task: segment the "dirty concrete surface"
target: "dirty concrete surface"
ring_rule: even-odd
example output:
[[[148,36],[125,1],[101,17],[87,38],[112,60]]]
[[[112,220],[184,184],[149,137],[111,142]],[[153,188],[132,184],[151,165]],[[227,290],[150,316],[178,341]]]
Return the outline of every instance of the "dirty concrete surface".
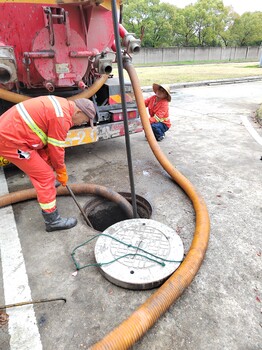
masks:
[[[160,145],[170,161],[191,182],[207,204],[211,223],[210,241],[204,261],[194,280],[182,295],[133,348],[137,350],[156,349],[175,350],[258,350],[262,348],[262,225],[261,221],[262,211],[262,145],[253,138],[243,123],[243,117],[247,119],[261,139],[262,129],[254,120],[255,112],[262,101],[262,81],[238,84],[180,89],[173,91],[170,112],[173,125]],[[132,291],[115,286],[106,280],[100,273],[97,267],[90,267],[80,270],[76,276],[71,276],[75,269],[70,253],[78,245],[86,241],[93,232],[87,226],[71,197],[58,197],[58,207],[62,215],[73,215],[78,218],[79,224],[71,230],[51,233],[46,233],[39,208],[35,200],[13,205],[13,210],[26,269],[32,300],[48,299],[61,297],[67,299],[66,304],[62,301],[34,304],[34,311],[43,350],[86,349],[101,339],[135,311],[154,291]],[[194,211],[190,201],[182,190],[175,184],[161,167],[151,152],[143,133],[130,136],[136,193],[149,201],[153,209],[152,218],[173,228],[180,235],[187,253],[194,233]],[[81,183],[85,182],[103,185],[117,191],[130,192],[124,137],[107,141],[66,150],[66,159],[70,183]],[[7,324],[0,328],[0,348],[4,350],[15,349],[41,349],[25,339],[22,346],[17,346],[24,330],[16,330],[17,339],[11,339]],[[10,192],[32,187],[29,180],[16,168],[6,168],[5,175]],[[81,258],[83,263],[94,262],[94,242],[86,246]],[[5,304],[4,289],[5,281],[0,277],[0,304]],[[77,197],[83,206],[91,197],[86,195]],[[26,312],[26,307],[20,307],[15,309],[17,317]]]

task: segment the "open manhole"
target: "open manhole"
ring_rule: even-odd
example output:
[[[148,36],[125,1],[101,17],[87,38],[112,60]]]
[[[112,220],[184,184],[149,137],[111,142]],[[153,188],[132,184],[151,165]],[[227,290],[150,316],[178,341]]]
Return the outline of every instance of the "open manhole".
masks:
[[[94,228],[101,233],[97,239],[94,252],[96,261],[103,276],[108,280],[118,286],[125,288],[136,290],[144,290],[157,287],[163,283],[178,267],[183,259],[184,248],[181,239],[173,229],[162,223],[150,219],[152,214],[152,208],[149,202],[141,196],[136,195],[137,210],[139,218],[130,219],[117,203],[108,200],[103,198],[97,198],[89,202],[84,206],[84,210]],[[119,192],[126,200],[132,204],[132,197],[130,193],[123,192]]]
[[[102,232],[115,223],[123,221],[128,219],[127,214],[115,203],[106,199],[102,198],[95,198],[95,199],[85,204],[83,209],[85,212],[93,227],[98,231]],[[149,202],[141,196],[137,195],[136,196],[137,211],[139,218],[150,219],[152,214],[152,208]],[[132,204],[132,198],[131,193],[125,192],[119,192],[124,198]]]

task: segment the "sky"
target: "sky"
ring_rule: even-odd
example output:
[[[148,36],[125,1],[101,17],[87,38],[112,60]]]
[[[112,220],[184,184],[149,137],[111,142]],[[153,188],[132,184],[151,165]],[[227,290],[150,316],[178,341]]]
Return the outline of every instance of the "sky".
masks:
[[[250,12],[261,11],[262,13],[262,0],[223,0],[224,5],[227,6],[232,6],[235,12],[236,12],[240,15],[241,15],[245,12]],[[163,0],[160,2],[167,2],[172,4],[178,7],[182,8],[188,5],[196,2],[198,0]]]

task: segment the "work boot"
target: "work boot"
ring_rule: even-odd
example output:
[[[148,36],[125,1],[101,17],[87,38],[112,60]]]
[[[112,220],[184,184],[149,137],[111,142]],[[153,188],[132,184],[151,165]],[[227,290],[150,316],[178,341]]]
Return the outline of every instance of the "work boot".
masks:
[[[46,231],[49,232],[60,230],[70,229],[71,228],[77,225],[77,219],[73,218],[61,218],[61,216],[59,214],[57,208],[55,211],[50,213],[42,211],[42,213],[46,227]]]

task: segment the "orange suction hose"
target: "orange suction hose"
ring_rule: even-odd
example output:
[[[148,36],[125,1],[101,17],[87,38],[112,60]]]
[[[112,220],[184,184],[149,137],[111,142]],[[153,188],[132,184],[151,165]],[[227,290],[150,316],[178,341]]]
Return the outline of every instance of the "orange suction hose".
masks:
[[[200,267],[203,260],[208,245],[210,226],[208,211],[203,200],[197,193],[192,184],[177,170],[172,166],[160,148],[153,134],[148,118],[139,82],[135,71],[129,60],[124,62],[124,67],[127,71],[130,77],[136,98],[137,104],[146,136],[150,146],[155,156],[162,166],[172,178],[185,192],[191,200],[196,214],[196,222],[193,240],[189,251],[186,257],[179,267],[159,289],[127,319],[102,339],[102,340],[91,346],[90,350],[123,350],[129,348],[144,335],[149,328],[153,326],[160,316],[165,313],[168,309],[178,298],[192,281]]]
[[[186,257],[179,267],[159,289],[127,319],[97,343],[91,346],[90,350],[123,350],[129,348],[145,334],[147,330],[153,326],[157,321],[179,297],[192,281],[201,265],[208,245],[210,226],[208,211],[204,202],[191,183],[176,169],[172,165],[161,150],[153,134],[148,118],[139,82],[135,70],[128,59],[124,66],[130,76],[143,126],[150,146],[157,159],[162,166],[172,178],[185,192],[191,200],[196,214],[196,219],[194,236],[188,253]],[[0,207],[6,205],[37,197],[34,189],[13,193],[0,197]],[[75,193],[96,193],[94,192],[86,192],[85,186],[76,184],[71,186]],[[65,194],[69,195],[65,188],[59,187],[58,194]],[[91,191],[96,191],[92,188]]]
[[[102,75],[101,76],[101,77],[94,82],[93,85],[92,85],[78,94],[67,98],[69,100],[74,100],[80,98],[89,98],[96,94],[96,93],[104,84],[107,80],[109,76],[106,74]]]
[[[133,218],[133,209],[131,204],[122,196],[118,193],[107,188],[103,186],[92,184],[71,184],[70,187],[73,190],[74,194],[91,194],[106,198],[107,199],[114,202],[127,214],[128,218]],[[28,189],[15,192],[0,196],[0,207],[2,207],[24,201],[37,198],[36,192],[34,188]],[[71,195],[66,187],[59,186],[57,189],[57,196],[66,195]]]
[[[27,100],[31,98],[28,96],[23,95],[16,93],[0,88],[0,98],[2,99],[16,104]]]
[[[103,85],[107,80],[108,79],[108,75],[104,74],[98,79],[89,88],[84,90],[78,94],[71,96],[66,99],[70,100],[74,100],[80,98],[89,98],[93,96]],[[0,98],[2,99],[16,104],[27,100],[31,98],[31,97],[12,92],[9,91],[4,89],[0,88]]]

